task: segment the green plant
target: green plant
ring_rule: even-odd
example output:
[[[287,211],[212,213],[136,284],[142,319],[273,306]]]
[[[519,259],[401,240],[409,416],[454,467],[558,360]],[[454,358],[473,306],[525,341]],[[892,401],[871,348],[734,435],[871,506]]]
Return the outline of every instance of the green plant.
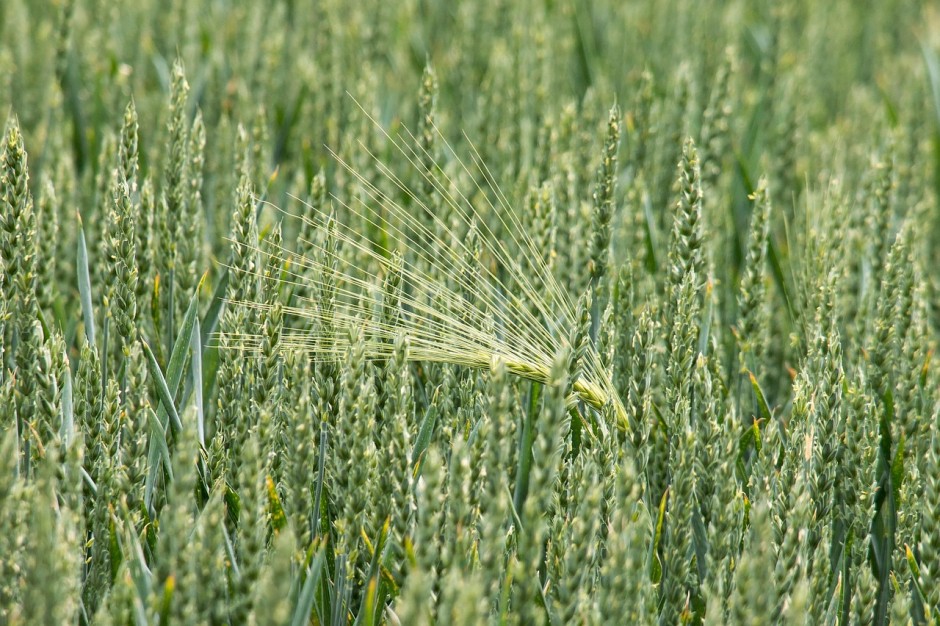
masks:
[[[940,380],[932,360],[937,344],[940,160],[940,90],[936,8],[920,0],[747,3],[611,2],[295,3],[9,1],[0,4],[0,103],[8,113],[0,149],[0,623],[377,625],[382,624],[933,624],[939,617],[937,546]]]

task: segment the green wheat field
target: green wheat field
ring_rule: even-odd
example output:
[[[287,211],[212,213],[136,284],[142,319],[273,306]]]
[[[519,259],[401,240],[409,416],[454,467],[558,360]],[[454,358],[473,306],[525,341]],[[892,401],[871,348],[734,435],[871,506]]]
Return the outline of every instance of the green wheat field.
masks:
[[[320,626],[811,625],[940,625],[940,375],[934,362],[940,329],[940,8],[929,0],[361,0],[3,0],[0,14],[0,625],[259,625]]]

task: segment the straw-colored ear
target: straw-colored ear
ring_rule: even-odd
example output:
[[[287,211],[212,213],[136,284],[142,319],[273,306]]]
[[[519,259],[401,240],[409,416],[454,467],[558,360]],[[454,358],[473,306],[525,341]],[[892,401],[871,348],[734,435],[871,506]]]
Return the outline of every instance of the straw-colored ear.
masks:
[[[570,345],[580,312],[553,275],[546,256],[539,250],[471,143],[472,165],[465,163],[434,127],[452,159],[449,166],[477,182],[472,201],[447,172],[446,165],[434,160],[433,176],[423,164],[431,157],[414,137],[391,136],[372,120],[451,216],[449,223],[425,204],[425,198],[370,153],[374,167],[409,204],[408,208],[334,153],[335,160],[358,184],[362,194],[350,203],[333,196],[332,201],[347,217],[346,223],[334,219],[329,207],[307,203],[295,198],[300,210],[273,207],[294,219],[304,220],[304,231],[321,233],[306,243],[302,257],[283,247],[257,249],[258,255],[275,255],[284,265],[283,281],[312,294],[334,293],[334,300],[326,303],[321,297],[307,297],[284,309],[286,316],[302,319],[304,330],[286,330],[280,343],[284,349],[307,349],[315,360],[336,361],[349,349],[349,329],[361,327],[368,359],[390,359],[396,335],[408,335],[410,360],[448,363],[487,370],[495,360],[502,361],[509,373],[547,384],[555,355],[567,350],[578,352],[577,374],[571,382],[572,397],[598,409],[611,402],[621,428],[626,424],[626,413],[594,348],[589,341],[579,351]],[[250,331],[228,338],[227,344],[256,349],[260,337]],[[399,287],[391,297],[381,287],[392,257]],[[359,230],[362,224],[383,232],[386,241],[379,246]],[[391,317],[382,314],[387,297],[397,300],[400,313]],[[263,302],[232,302],[236,306],[264,308]]]

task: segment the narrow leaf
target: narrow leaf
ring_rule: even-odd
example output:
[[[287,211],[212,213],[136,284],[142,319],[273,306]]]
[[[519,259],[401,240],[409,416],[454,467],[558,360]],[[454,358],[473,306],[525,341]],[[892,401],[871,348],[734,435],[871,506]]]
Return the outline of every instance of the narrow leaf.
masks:
[[[904,547],[906,559],[912,575],[912,580],[914,584],[914,588],[918,595],[921,602],[925,602],[926,598],[923,588],[920,569],[912,550],[908,544],[905,544]]]
[[[273,480],[270,476],[266,476],[265,480],[268,503],[268,514],[272,530],[276,533],[286,526],[287,519]]]
[[[208,309],[203,319],[201,334],[201,346],[207,346],[212,335],[215,332],[224,304],[228,286],[229,274],[227,267],[222,274],[215,289]]]
[[[69,368],[65,368],[62,394],[61,399],[61,421],[60,436],[67,447],[71,442],[74,434],[74,417],[72,376]]]
[[[312,611],[324,563],[324,552],[323,548],[318,548],[315,556],[307,571],[306,578],[298,598],[294,613],[291,622],[291,626],[306,626],[309,622],[310,615]]]
[[[92,301],[91,285],[86,241],[80,215],[78,217],[79,223],[77,257],[78,285],[86,338],[91,345],[96,345],[94,317]]]
[[[200,325],[198,318],[194,321],[194,327],[191,337],[190,347],[191,349],[191,368],[193,384],[193,390],[195,394],[195,399],[197,430],[198,440],[201,446],[205,447],[205,420],[203,402],[202,344],[201,342]]]
[[[416,478],[420,473],[420,468],[423,463],[424,455],[430,443],[431,439],[437,419],[437,411],[433,402],[426,411],[423,419],[413,448],[412,457],[415,463],[414,472]]]
[[[178,390],[182,377],[189,345],[196,322],[198,310],[198,295],[206,279],[205,273],[196,288],[175,341],[167,369],[166,376],[170,391],[175,395]]]
[[[177,409],[175,408],[173,399],[165,378],[148,343],[143,339],[140,340],[147,358],[151,376],[154,379],[158,394],[162,403],[160,406],[166,410],[171,420],[171,422],[178,432],[182,430],[182,424]]]
[[[198,294],[206,279],[205,273],[196,288],[184,318],[179,334],[176,339],[165,376],[166,390],[171,399],[175,396],[179,388],[193,331],[194,331],[198,309]],[[145,492],[145,500],[148,510],[152,509],[154,489],[156,484],[156,477],[162,470],[161,464],[163,460],[158,443],[151,438],[148,456],[148,473]],[[164,402],[156,418],[158,423],[166,425],[167,415]]]
[[[532,464],[532,447],[534,440],[534,425],[539,408],[541,391],[542,387],[539,383],[531,382],[529,388],[527,409],[523,419],[522,433],[519,440],[518,465],[516,472],[516,481],[513,499],[514,512],[520,513],[527,495]]]
[[[768,424],[772,419],[772,415],[763,391],[755,375],[751,371],[747,371],[753,391],[757,400],[758,406],[762,419]]]
[[[170,474],[172,480],[172,471],[170,461],[169,451],[164,429],[155,414],[152,410],[148,410],[148,420],[151,431],[151,439],[152,445],[155,445],[159,454],[159,458],[166,464],[167,470]]]
[[[650,580],[654,585],[659,583],[662,577],[662,564],[658,555],[664,524],[667,501],[668,501],[669,489],[667,488],[663,494],[659,507],[653,539],[650,546],[651,553],[650,564]]]

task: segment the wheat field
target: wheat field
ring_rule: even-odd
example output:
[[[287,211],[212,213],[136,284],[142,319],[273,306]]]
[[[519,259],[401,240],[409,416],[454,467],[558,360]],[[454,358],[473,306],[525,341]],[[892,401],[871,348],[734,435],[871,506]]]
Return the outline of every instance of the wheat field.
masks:
[[[940,329],[940,10],[930,1],[462,0],[458,1],[6,0],[0,6],[0,102],[5,120],[0,148],[0,624],[423,626],[438,625],[940,625],[940,376],[933,360]]]

